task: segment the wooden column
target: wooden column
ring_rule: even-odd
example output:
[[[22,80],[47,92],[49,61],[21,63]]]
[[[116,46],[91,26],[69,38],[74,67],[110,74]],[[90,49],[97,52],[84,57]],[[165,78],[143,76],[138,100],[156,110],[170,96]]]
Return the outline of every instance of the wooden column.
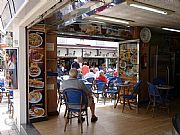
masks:
[[[47,33],[46,36],[46,42],[47,40],[46,47],[46,69],[50,74],[51,75],[47,74],[47,99],[48,107],[47,105],[48,111],[48,115],[54,115],[58,114],[57,109],[57,81],[57,77],[55,73],[57,72],[57,34],[55,33]]]
[[[148,99],[148,92],[147,81],[149,81],[149,69],[150,71],[149,64],[149,43],[144,43],[140,40],[140,44],[139,45],[140,49],[139,54],[140,62],[139,60],[140,64],[139,74],[140,72],[140,78],[138,78],[144,82],[141,84],[140,91],[140,101],[147,101]],[[140,31],[141,31],[142,27],[134,27],[132,31],[133,31],[132,34],[133,39],[140,39]]]

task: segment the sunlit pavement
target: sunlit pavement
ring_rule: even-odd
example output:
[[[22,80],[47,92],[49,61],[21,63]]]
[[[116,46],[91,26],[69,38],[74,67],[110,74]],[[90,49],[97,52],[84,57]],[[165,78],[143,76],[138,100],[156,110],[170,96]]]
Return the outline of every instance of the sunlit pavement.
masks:
[[[0,104],[0,135],[19,135],[19,134],[16,129],[15,125],[13,123],[13,118],[12,120],[11,116],[8,111],[7,97],[4,96],[1,103]]]

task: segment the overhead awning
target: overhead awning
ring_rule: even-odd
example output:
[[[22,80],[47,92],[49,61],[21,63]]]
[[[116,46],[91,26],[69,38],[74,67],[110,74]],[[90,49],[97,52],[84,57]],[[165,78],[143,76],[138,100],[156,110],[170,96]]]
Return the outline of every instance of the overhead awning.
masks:
[[[0,19],[2,27],[5,28],[8,24],[18,11],[21,7],[26,1],[27,0],[0,0],[0,7],[1,5],[0,12]]]

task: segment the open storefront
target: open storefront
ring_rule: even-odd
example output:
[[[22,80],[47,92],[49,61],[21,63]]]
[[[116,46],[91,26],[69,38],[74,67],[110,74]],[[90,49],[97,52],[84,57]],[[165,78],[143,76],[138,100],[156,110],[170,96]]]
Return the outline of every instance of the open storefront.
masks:
[[[149,23],[145,22],[143,25],[140,23],[135,23],[139,20],[133,21],[133,15],[124,19],[124,25],[122,25],[120,21],[113,22],[111,21],[117,17],[112,16],[105,20],[103,16],[110,14],[111,11],[116,14],[115,9],[120,8],[124,9],[122,13],[126,14],[125,10],[126,8],[132,11],[131,13],[135,12],[135,9],[129,7],[129,3],[122,1],[61,1],[43,1],[39,0],[35,1],[21,1],[11,0],[7,5],[2,13],[1,19],[4,29],[9,31],[13,31],[13,46],[9,46],[13,49],[18,48],[17,73],[17,80],[16,84],[13,84],[13,87],[18,86],[18,89],[14,91],[15,118],[14,116],[15,123],[20,131],[21,124],[38,121],[47,120],[49,115],[54,115],[58,114],[57,109],[57,66],[62,64],[66,66],[68,70],[73,59],[77,57],[83,57],[83,61],[88,61],[89,65],[93,64],[100,65],[104,63],[108,66],[112,65],[118,68],[119,75],[124,78],[135,82],[141,78],[145,81],[152,80],[155,76],[156,70],[153,65],[154,61],[151,59],[150,54],[161,53],[154,47],[158,40],[153,39],[152,46],[148,45],[151,38],[151,33],[149,33],[149,29],[141,34],[141,40],[135,40],[140,38],[140,32],[143,26],[148,26]],[[109,41],[118,43],[119,50],[112,47],[99,47],[91,48],[88,46],[75,45],[76,47],[65,45],[63,42],[59,43],[57,37],[62,37],[102,41]],[[145,101],[147,100],[147,86],[144,82],[143,87],[143,91],[141,94],[141,99]],[[177,48],[176,43],[179,41],[175,39],[170,50]],[[163,43],[167,46],[160,51],[168,51],[169,44],[167,45],[163,39]],[[172,76],[169,76],[167,80],[173,80],[174,74],[172,71]],[[133,42],[124,42],[127,40],[134,40]],[[168,38],[169,43],[171,43],[171,38]],[[24,16],[20,19],[18,16]],[[3,17],[5,16],[9,16],[9,18]],[[161,76],[165,76],[166,72]],[[12,87],[10,83],[8,87]],[[174,81],[171,82],[174,86]],[[150,27],[155,25],[151,24]],[[82,42],[78,43],[82,45]],[[86,42],[85,45],[89,45]]]

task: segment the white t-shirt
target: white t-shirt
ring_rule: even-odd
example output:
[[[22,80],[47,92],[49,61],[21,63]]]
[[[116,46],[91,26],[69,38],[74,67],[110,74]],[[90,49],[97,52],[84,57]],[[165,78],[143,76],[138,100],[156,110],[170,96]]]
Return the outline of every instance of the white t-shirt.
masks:
[[[92,77],[96,79],[96,75],[92,72],[87,73],[84,77],[85,79],[90,78]]]

